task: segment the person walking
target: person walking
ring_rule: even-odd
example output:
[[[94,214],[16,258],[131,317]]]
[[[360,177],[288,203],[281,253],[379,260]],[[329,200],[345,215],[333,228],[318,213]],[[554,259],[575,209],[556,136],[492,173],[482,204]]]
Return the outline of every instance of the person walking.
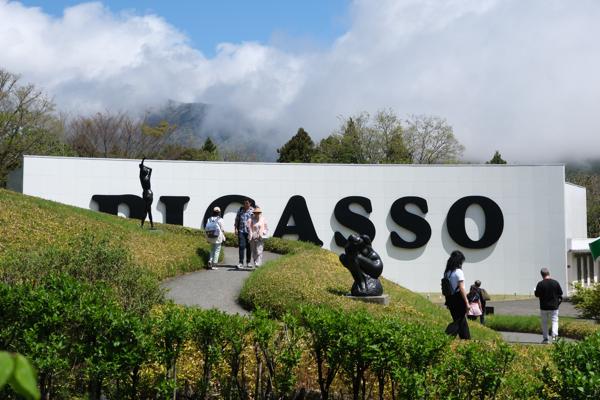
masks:
[[[470,333],[466,315],[469,308],[469,304],[464,284],[465,280],[464,274],[462,270],[462,265],[465,260],[465,255],[461,252],[456,250],[451,253],[444,272],[444,278],[449,280],[451,291],[451,295],[446,297],[446,305],[449,310],[453,320],[447,327],[445,332],[449,335],[454,336],[458,335],[461,339],[470,339]]]
[[[486,307],[487,301],[488,301],[492,300],[488,293],[485,289],[481,287],[481,281],[477,279],[474,283],[479,293],[479,297],[481,305],[481,310],[482,312],[480,316],[480,322],[483,326],[485,323]]]
[[[551,321],[551,337],[554,342],[558,337],[558,326],[559,312],[558,310],[562,300],[563,291],[559,283],[550,277],[550,273],[548,268],[543,267],[540,272],[543,279],[537,284],[535,291],[535,296],[539,298],[543,339],[542,343],[545,344],[549,343],[549,335],[548,322]]]
[[[205,225],[205,229],[207,236],[207,240],[211,245],[207,269],[212,270],[216,269],[214,265],[218,264],[221,247],[223,242],[225,242],[224,227],[224,223],[221,215],[221,211],[220,207],[214,207],[213,210],[212,215],[207,221]]]
[[[250,199],[245,199],[242,206],[238,211],[236,215],[234,228],[236,236],[237,236],[239,245],[239,261],[237,267],[238,270],[244,266],[244,255],[245,257],[247,266],[250,262],[251,258],[251,249],[249,241],[248,220],[252,217],[253,207],[252,208]]]
[[[469,308],[467,314],[467,318],[470,320],[475,320],[482,315],[482,304],[480,296],[480,293],[478,289],[475,285],[471,285],[469,293],[468,292],[467,297],[469,304]]]
[[[260,267],[262,264],[262,259],[264,243],[264,239],[267,237],[268,229],[267,224],[260,207],[255,207],[252,216],[248,221],[248,225],[249,239],[253,262],[255,267]]]

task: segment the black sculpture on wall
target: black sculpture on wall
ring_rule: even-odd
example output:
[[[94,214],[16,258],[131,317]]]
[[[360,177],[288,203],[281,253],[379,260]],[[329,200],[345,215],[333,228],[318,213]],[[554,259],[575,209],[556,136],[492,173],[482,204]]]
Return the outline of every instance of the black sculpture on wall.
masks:
[[[378,278],[381,274],[383,269],[383,263],[379,255],[375,252],[371,246],[371,240],[368,235],[362,235],[352,234],[347,239],[347,243],[345,249],[345,254],[341,254],[339,258],[341,262],[351,273],[354,279],[354,283],[351,289],[351,296],[381,296],[383,293],[383,288]]]
[[[145,207],[143,215],[141,219],[141,227],[143,227],[145,221],[146,215],[148,215],[152,229],[154,228],[153,224],[153,220],[151,211],[151,207],[153,200],[153,193],[151,189],[151,184],[150,180],[152,172],[152,169],[144,165],[145,158],[144,157],[139,165],[140,170],[139,175],[141,185],[143,189],[142,197],[144,202]]]

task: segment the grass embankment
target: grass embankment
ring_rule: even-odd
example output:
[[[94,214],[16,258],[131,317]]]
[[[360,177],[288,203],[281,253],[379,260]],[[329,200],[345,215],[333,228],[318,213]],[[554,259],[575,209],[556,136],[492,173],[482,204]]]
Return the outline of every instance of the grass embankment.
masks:
[[[97,237],[105,237],[111,242],[125,247],[132,256],[134,263],[154,274],[158,280],[205,267],[209,246],[200,231],[177,226],[157,224],[157,230],[141,229],[137,220],[132,220],[61,204],[0,189],[0,258],[10,251],[35,251],[50,246],[67,247],[74,237],[88,232]]]
[[[541,324],[539,316],[522,316],[500,315],[491,315],[486,318],[486,325],[492,329],[499,331],[505,331],[529,333],[541,334]],[[588,320],[582,320],[571,317],[559,317],[559,336],[577,339],[582,339],[594,333],[600,331],[600,325]]]
[[[270,261],[250,276],[245,283],[240,295],[240,301],[248,308],[264,308],[279,316],[287,311],[295,312],[303,305],[309,304],[326,306],[339,310],[365,309],[374,315],[401,317],[403,320],[431,324],[443,329],[450,321],[450,316],[447,310],[432,303],[418,294],[382,278],[384,292],[390,296],[390,303],[386,306],[365,303],[347,298],[343,295],[349,292],[353,282],[352,276],[340,263],[336,254],[305,243],[291,245],[287,242],[270,239],[266,247],[276,250],[284,244],[289,247],[282,252],[288,253],[277,260]],[[476,323],[471,323],[472,336],[477,339],[498,339],[498,334]]]

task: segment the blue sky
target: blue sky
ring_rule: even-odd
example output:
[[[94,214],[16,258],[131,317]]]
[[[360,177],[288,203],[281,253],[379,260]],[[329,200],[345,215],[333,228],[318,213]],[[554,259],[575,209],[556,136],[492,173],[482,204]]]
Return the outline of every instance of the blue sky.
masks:
[[[230,42],[257,41],[263,43],[275,42],[279,45],[297,47],[327,47],[348,27],[347,12],[349,0],[306,0],[298,1],[276,0],[222,0],[206,1],[184,0],[105,0],[101,2],[113,12],[117,13],[123,11],[142,15],[153,14],[160,16],[188,36],[192,45],[211,58],[215,53],[215,46],[222,42]],[[20,2],[28,6],[40,7],[47,13],[57,17],[62,16],[64,8],[84,2],[73,0],[24,0]]]

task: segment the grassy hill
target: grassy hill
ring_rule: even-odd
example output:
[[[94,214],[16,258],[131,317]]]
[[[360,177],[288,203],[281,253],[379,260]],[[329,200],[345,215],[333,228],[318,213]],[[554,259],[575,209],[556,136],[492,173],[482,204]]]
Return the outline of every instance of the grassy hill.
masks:
[[[35,251],[51,245],[61,247],[68,247],[75,236],[88,233],[97,237],[105,237],[111,242],[125,247],[132,255],[134,263],[156,274],[157,279],[161,279],[205,267],[205,256],[209,247],[200,231],[177,226],[159,225],[157,230],[141,229],[138,221],[65,205],[0,189],[0,257],[11,251]]]

